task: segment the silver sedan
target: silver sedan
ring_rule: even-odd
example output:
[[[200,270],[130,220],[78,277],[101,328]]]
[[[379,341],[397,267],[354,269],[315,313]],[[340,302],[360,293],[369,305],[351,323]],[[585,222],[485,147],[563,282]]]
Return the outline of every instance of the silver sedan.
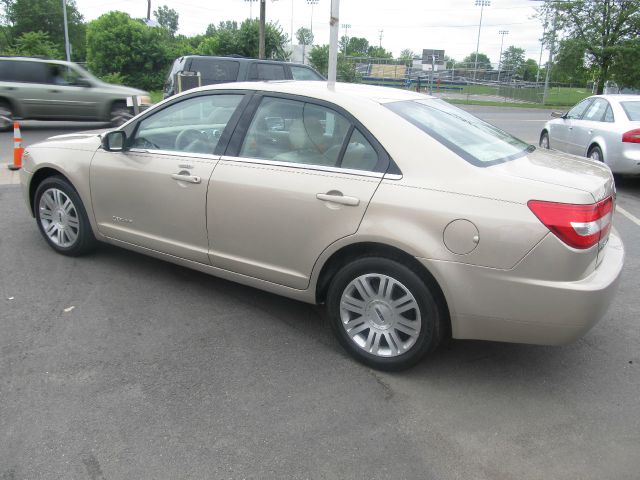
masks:
[[[556,117],[545,124],[540,136],[540,147],[551,148],[576,155],[583,156],[606,163],[614,173],[627,174],[640,174],[640,95],[600,95],[586,98],[567,112],[553,112],[551,117]]]

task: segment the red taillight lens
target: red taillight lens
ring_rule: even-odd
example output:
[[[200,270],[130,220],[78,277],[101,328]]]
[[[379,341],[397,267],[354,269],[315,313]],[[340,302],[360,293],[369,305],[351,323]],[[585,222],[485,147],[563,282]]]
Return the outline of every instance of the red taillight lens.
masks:
[[[640,129],[635,129],[630,131],[623,133],[622,138],[622,142],[629,143],[640,143]]]
[[[571,247],[579,249],[587,249],[595,245],[602,239],[606,239],[610,229],[613,211],[613,201],[611,197],[597,203],[588,205],[578,204],[569,204],[532,200],[528,202],[528,206],[543,224],[561,240]]]

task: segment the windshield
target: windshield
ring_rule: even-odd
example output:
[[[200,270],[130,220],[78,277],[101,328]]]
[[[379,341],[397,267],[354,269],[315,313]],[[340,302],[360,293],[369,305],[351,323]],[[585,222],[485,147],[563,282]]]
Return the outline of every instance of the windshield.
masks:
[[[630,121],[640,121],[640,101],[630,101],[626,102],[620,102],[626,114]]]
[[[389,103],[385,106],[403,118],[419,128],[472,164],[479,166],[486,166],[500,163],[520,157],[536,148],[523,142],[494,126],[487,123],[468,113],[441,100],[435,99],[425,99],[426,100],[405,101]]]

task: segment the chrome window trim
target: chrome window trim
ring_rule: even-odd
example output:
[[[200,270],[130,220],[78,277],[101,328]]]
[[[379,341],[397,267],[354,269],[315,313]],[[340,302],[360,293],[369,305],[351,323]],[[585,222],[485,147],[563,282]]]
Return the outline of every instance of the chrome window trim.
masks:
[[[224,161],[255,164],[275,166],[310,170],[322,172],[347,174],[375,178],[383,178],[385,174],[382,172],[374,172],[368,171],[324,166],[309,164],[305,164],[259,159],[244,157],[227,156],[223,155],[219,160]]]
[[[157,155],[182,157],[189,158],[207,159],[212,160],[216,160],[220,159],[220,155],[186,152],[166,150],[145,149],[137,148],[132,148],[126,151],[136,153],[144,153]]]

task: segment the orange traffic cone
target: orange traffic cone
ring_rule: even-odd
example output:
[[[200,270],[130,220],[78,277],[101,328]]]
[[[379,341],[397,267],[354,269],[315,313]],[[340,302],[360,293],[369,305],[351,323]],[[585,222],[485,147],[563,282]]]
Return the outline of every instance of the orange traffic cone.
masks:
[[[15,121],[14,124],[14,140],[13,159],[13,163],[7,167],[11,170],[19,170],[22,166],[22,160],[24,149],[22,146],[22,139],[20,129],[19,122]]]

